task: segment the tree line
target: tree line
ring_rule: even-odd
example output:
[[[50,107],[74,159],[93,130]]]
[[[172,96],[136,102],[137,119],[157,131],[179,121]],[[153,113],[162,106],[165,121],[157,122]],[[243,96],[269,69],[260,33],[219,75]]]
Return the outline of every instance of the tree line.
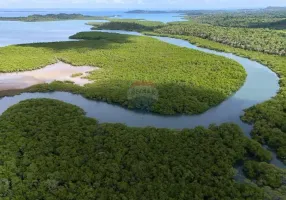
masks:
[[[286,29],[286,23],[285,25],[286,15],[286,8],[277,9],[269,8],[268,9],[258,10],[240,10],[232,12],[225,12],[207,13],[198,16],[188,15],[187,19],[197,21],[195,22],[209,24],[217,26],[232,27],[256,28],[282,29]]]
[[[104,20],[108,18],[108,16],[93,16],[78,14],[71,14],[61,13],[59,14],[52,14],[42,15],[36,14],[30,15],[26,17],[0,17],[0,21],[20,21],[29,22],[46,21],[53,21],[72,20]]]
[[[125,21],[117,20],[117,21],[106,23],[101,23],[93,26],[93,30],[103,29],[108,30],[123,30],[143,32],[152,32],[160,34],[179,35],[193,36],[217,42],[246,50],[257,51],[269,54],[273,54],[285,56],[286,54],[286,46],[285,33],[282,31],[268,30],[270,29],[241,28],[227,27],[219,26],[219,24],[213,23],[217,26],[207,24],[197,23],[192,20],[183,22],[173,22],[166,24],[160,24],[147,22],[132,21]],[[271,22],[272,26],[284,26],[285,19],[277,21]],[[223,18],[207,16],[203,15],[202,18],[208,17],[214,20],[225,23],[226,20]],[[260,25],[266,27],[268,22],[264,22]],[[238,24],[236,21],[232,23]]]
[[[154,32],[164,34],[193,36],[214,41],[234,47],[253,51],[257,51],[270,54],[274,54],[284,56],[286,55],[286,42],[284,33],[271,30],[263,29],[238,28],[234,28],[215,26],[190,22],[189,22],[187,23],[173,23],[167,26],[165,26],[159,29],[155,29]]]

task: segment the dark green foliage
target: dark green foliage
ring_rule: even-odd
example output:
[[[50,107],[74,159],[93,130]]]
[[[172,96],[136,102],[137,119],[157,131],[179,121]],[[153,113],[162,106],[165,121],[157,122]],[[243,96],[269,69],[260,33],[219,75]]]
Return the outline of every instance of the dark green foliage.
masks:
[[[268,144],[272,148],[276,150],[278,155],[282,160],[286,161],[286,132],[285,127],[286,123],[285,110],[285,97],[283,96],[284,92],[282,94],[278,95],[275,99],[253,107],[247,110],[246,114],[242,119],[249,122],[255,123],[254,129],[252,132],[252,137],[258,141],[264,144]]]
[[[244,10],[228,11],[204,11],[201,15],[196,15],[191,12],[187,12],[187,19],[196,21],[196,22],[209,24],[217,26],[232,27],[256,28],[284,29],[286,29],[286,23],[285,25],[286,15],[286,7],[270,7],[265,9]]]
[[[234,13],[236,14],[230,13],[223,13],[225,14],[204,15],[199,16],[195,18],[189,19],[200,23],[212,24],[211,25],[227,27],[234,27],[255,28],[261,28],[280,29],[286,29],[286,13],[283,19],[277,16],[278,17],[274,17],[255,15],[240,14]]]
[[[25,17],[0,17],[0,21],[22,21],[29,22],[46,21],[52,21],[71,20],[104,20],[108,18],[108,17],[90,16],[88,16],[80,14],[71,14],[59,13],[61,14],[56,14],[38,15],[36,14]]]
[[[151,31],[157,28],[161,28],[161,27],[165,26],[165,24],[161,22],[137,20],[125,20],[121,19],[123,20],[111,20],[111,22],[98,24],[89,23],[89,24],[95,26],[91,29],[98,30],[119,30],[136,31],[140,31],[138,32],[145,31]]]
[[[267,53],[269,54],[286,55],[286,37],[285,33],[271,30],[263,29],[236,28],[230,28],[215,26],[208,25],[188,22],[189,23],[184,22],[180,23],[172,23],[159,29],[156,29],[155,32],[160,34],[183,35],[199,37],[205,39],[207,39],[239,48],[247,50],[257,51]]]
[[[75,39],[92,40],[102,40],[102,42],[106,41],[118,43],[122,43],[131,42],[129,41],[131,40],[127,39],[131,37],[127,35],[118,34],[116,33],[112,33],[94,32],[81,32],[79,33],[78,33],[69,37],[71,39]]]
[[[279,188],[283,186],[286,187],[286,171],[282,169],[277,168],[273,165],[264,162],[248,161],[244,164],[246,175],[251,179],[255,180],[256,184],[260,186],[269,186],[273,188]]]
[[[256,24],[250,25],[254,28],[264,28],[277,29],[286,30],[286,19],[281,19],[283,20],[278,19],[280,20],[276,20],[272,22],[263,22],[259,24]]]
[[[193,36],[211,40],[221,43],[240,48],[250,50],[258,51],[271,54],[286,55],[286,39],[285,41],[286,34],[282,31],[280,32],[271,30],[263,29],[235,28],[229,28],[214,26],[203,24],[195,23],[191,21],[185,22],[172,22],[167,25],[163,24],[157,24],[157,22],[153,22],[136,20],[116,20],[116,21],[94,25],[93,29],[118,30],[137,31],[142,32],[147,31],[145,32],[153,31],[160,34],[183,35]],[[265,26],[278,26],[283,27],[285,24],[285,19],[280,19],[280,18],[276,21],[271,21],[269,25],[268,22],[263,21],[263,24],[261,21],[261,27]],[[204,16],[201,17],[209,18],[213,19],[210,15]],[[218,17],[217,17],[219,22],[225,21]],[[254,22],[252,26],[256,26]]]
[[[129,128],[120,124],[98,124],[96,120],[85,117],[83,111],[77,107],[55,100],[39,99],[24,101],[8,109],[0,118],[0,178],[2,185],[0,192],[1,198],[20,200],[49,199],[69,199],[74,200],[81,199],[85,200],[96,199],[187,199],[270,199],[263,190],[253,185],[234,182],[235,171],[232,166],[239,161],[251,157],[257,160],[269,161],[269,153],[255,142],[244,137],[238,126],[231,124],[225,124],[218,127],[213,125],[208,129],[200,127],[190,130],[177,131],[165,129],[147,128]]]

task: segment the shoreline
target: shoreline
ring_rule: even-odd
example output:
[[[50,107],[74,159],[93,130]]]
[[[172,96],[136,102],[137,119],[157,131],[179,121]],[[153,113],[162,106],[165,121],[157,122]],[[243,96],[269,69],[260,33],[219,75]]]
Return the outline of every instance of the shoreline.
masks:
[[[77,85],[82,86],[89,83],[94,82],[87,79],[86,76],[91,72],[99,69],[98,67],[84,66],[73,66],[69,64],[62,62],[57,62],[57,63],[46,66],[42,68],[30,71],[19,72],[5,73],[0,73],[0,92],[15,90],[21,90],[26,89],[32,86],[45,83],[50,83],[54,81],[68,81],[72,82]],[[81,75],[72,77],[75,74],[79,74]]]

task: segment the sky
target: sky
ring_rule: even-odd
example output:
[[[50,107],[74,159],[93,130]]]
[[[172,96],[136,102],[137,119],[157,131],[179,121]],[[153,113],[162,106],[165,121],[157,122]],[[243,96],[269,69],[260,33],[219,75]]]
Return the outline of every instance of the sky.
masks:
[[[98,9],[107,8],[114,9],[118,8],[123,9],[155,9],[159,10],[166,9],[218,9],[222,8],[226,9],[245,8],[261,8],[269,6],[286,6],[286,0],[0,0],[0,8],[83,8]]]

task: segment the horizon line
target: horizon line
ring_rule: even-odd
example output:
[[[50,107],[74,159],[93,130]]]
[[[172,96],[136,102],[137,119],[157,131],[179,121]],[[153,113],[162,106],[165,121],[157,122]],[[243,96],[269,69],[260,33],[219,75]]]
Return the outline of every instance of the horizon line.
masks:
[[[286,8],[286,4],[285,6],[272,6],[254,7],[239,7],[235,8],[231,7],[227,8],[226,7],[216,8],[187,8],[189,9],[183,8],[166,8],[162,9],[158,8],[118,8],[103,8],[105,7],[99,8],[89,8],[83,7],[71,8],[73,7],[67,8],[63,7],[45,8],[41,7],[21,8],[14,8],[4,7],[0,7],[0,9],[7,9],[12,10],[10,9],[19,10],[27,10],[31,9],[32,10],[39,9],[43,10],[58,9],[69,9],[78,10],[82,9],[89,10],[101,10],[105,9],[116,10],[125,10],[130,11],[134,10],[151,11],[182,11],[201,10],[231,10],[250,9],[264,9],[269,7],[278,8]]]

